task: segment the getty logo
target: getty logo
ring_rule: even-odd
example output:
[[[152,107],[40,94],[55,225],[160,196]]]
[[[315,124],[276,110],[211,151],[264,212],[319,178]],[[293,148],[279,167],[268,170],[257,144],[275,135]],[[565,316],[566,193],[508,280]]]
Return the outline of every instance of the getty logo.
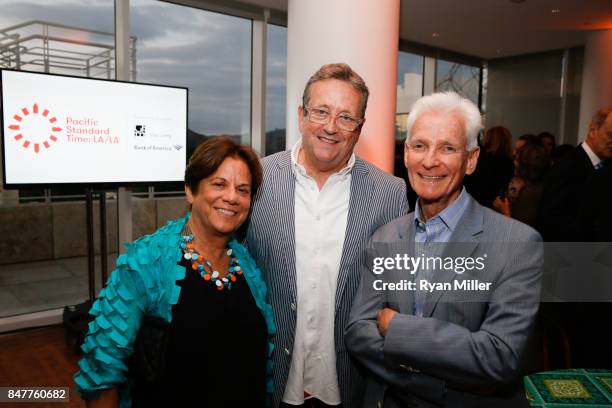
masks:
[[[63,128],[56,126],[57,118],[51,115],[48,109],[39,109],[37,103],[33,104],[31,112],[27,107],[22,108],[21,111],[13,116],[15,122],[7,127],[14,132],[14,140],[22,144],[23,148],[28,149],[31,145],[35,153],[39,153],[42,145],[46,149],[50,148],[53,142],[57,142],[58,139],[56,133],[62,131]]]

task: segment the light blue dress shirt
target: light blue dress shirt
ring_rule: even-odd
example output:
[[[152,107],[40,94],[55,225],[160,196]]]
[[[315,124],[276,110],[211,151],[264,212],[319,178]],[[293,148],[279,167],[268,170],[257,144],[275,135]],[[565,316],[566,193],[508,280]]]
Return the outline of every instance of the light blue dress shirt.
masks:
[[[415,234],[414,238],[415,246],[415,256],[419,256],[423,255],[427,257],[442,256],[438,252],[441,246],[435,245],[426,245],[429,243],[449,242],[451,236],[468,205],[469,201],[469,196],[464,187],[458,197],[458,198],[442,211],[427,221],[423,221],[420,205],[420,198],[417,202],[415,208]],[[414,313],[416,316],[423,317],[423,310],[427,292],[419,290],[417,285],[415,293],[415,306]],[[432,270],[420,269],[416,273],[416,281],[423,279],[431,282],[432,278]]]

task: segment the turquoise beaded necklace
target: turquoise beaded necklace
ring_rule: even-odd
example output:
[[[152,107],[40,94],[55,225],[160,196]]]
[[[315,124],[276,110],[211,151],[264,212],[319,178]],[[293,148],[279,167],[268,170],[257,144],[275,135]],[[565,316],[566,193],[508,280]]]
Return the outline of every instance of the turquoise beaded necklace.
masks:
[[[221,277],[219,272],[214,269],[211,261],[204,259],[202,255],[195,251],[193,242],[194,237],[186,223],[181,235],[182,239],[180,246],[183,252],[183,258],[191,262],[191,266],[194,271],[197,271],[204,280],[212,282],[220,292],[226,287],[229,291],[237,279],[236,275],[241,275],[243,273],[236,257],[232,256],[233,252],[232,248],[227,248],[227,254],[230,258],[228,273],[225,277]]]

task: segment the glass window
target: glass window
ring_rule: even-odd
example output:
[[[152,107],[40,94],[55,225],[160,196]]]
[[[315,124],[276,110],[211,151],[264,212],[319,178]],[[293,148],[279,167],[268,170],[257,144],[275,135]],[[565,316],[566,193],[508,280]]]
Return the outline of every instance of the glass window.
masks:
[[[82,201],[83,189],[54,188],[50,190],[2,190],[0,185],[0,317],[15,315],[57,308],[81,302],[87,297],[87,271],[85,235],[85,210],[83,202],[51,203],[53,194],[79,194]],[[45,0],[0,0],[0,68],[5,68],[99,78],[115,79],[114,0],[81,0],[77,2],[57,2]]]
[[[26,2],[13,0],[0,0],[0,7],[2,11],[0,18],[0,67],[7,68],[110,79],[114,78],[114,2],[110,0],[86,0],[72,4],[35,0]]]
[[[469,99],[478,106],[479,102],[480,74],[480,68],[476,66],[471,66],[439,59],[438,58],[436,66],[436,84],[435,88],[436,92],[443,91],[453,91]]]
[[[44,0],[24,2],[20,1],[0,0],[1,13],[0,18],[0,68],[5,68],[79,76],[114,79],[115,75],[114,2],[110,0],[88,0],[69,5],[50,2]],[[82,194],[82,189],[67,188],[59,189],[55,188],[46,192],[41,189],[23,189],[18,192],[20,202],[43,201],[47,195]]]
[[[422,96],[423,88],[423,75],[424,57],[419,55],[400,51],[398,55],[397,101],[396,106],[396,140],[404,140],[406,137],[406,119],[412,105],[418,98]]]
[[[189,87],[188,156],[196,145],[208,136],[226,134],[234,137],[245,144],[250,144],[251,74],[251,20],[159,1],[145,0],[131,0],[130,5],[130,34],[135,37],[135,81]]]
[[[286,129],[286,89],[287,67],[287,28],[280,26],[268,24],[267,29],[267,57],[266,96],[266,155],[278,152],[286,149],[285,143]]]

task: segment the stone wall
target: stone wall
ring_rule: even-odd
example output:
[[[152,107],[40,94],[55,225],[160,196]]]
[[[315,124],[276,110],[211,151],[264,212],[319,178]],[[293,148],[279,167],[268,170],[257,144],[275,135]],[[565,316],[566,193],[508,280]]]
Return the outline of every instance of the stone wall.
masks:
[[[5,264],[85,256],[87,251],[86,234],[86,210],[84,201],[49,203],[40,203],[0,206],[0,264]],[[132,198],[132,225],[134,238],[151,233],[171,219],[177,218],[185,214],[188,205],[183,197],[172,197],[168,198],[144,199]],[[115,200],[107,200],[107,232],[108,252],[117,252],[117,208]],[[100,248],[100,227],[99,202],[94,204],[94,244],[97,254]]]

